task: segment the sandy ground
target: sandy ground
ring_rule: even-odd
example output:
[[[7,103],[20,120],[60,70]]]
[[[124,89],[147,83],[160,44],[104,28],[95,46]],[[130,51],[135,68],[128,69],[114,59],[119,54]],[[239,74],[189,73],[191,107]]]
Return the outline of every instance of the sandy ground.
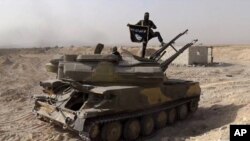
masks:
[[[196,113],[190,116],[185,120],[177,123],[172,126],[169,126],[161,130],[153,137],[148,141],[160,140],[165,141],[170,140],[228,140],[229,136],[229,124],[250,124],[250,118],[250,46],[228,46],[226,47],[216,47],[214,51],[215,61],[220,64],[208,67],[200,66],[195,67],[181,66],[170,66],[166,73],[169,78],[176,78],[192,80],[200,82],[202,89],[202,94],[199,109]],[[54,78],[54,74],[46,73],[44,66],[54,54],[61,53],[89,53],[94,49],[90,48],[45,48],[43,49],[26,49],[0,50],[0,140],[13,141],[25,140],[30,141],[32,140],[43,141],[47,140],[52,141],[72,141],[79,140],[77,135],[53,126],[38,120],[34,116],[31,112],[32,106],[31,95],[40,93],[39,81]],[[136,48],[132,48],[131,51],[136,51]],[[106,49],[107,53],[110,49]]]

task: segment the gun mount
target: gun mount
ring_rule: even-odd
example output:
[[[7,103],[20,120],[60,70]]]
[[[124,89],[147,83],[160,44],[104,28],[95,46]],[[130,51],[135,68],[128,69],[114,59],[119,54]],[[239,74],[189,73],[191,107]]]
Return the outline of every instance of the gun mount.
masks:
[[[190,43],[187,44],[177,51],[176,52],[175,54],[174,54],[170,57],[161,63],[160,65],[163,71],[165,71],[172,62],[182,53],[184,52],[182,51],[184,51],[190,47],[198,41],[198,39],[197,39],[195,40],[194,40]]]
[[[168,48],[170,46],[176,51],[177,51],[173,46],[173,45],[175,42],[175,41],[188,32],[188,29],[185,30],[185,31],[179,34],[169,42],[163,46],[163,47],[158,50],[153,54],[150,56],[150,59],[156,60],[160,55],[161,57],[162,52],[164,52],[164,50]]]

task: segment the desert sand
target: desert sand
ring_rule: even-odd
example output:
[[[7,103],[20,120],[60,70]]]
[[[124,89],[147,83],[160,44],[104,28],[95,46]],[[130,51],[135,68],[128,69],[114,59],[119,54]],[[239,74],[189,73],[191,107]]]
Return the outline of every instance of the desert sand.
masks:
[[[173,140],[189,140],[193,141],[198,140],[229,140],[229,124],[250,124],[250,46],[226,46],[224,47],[215,47],[214,52],[214,61],[219,63],[212,66],[181,66],[171,65],[167,71],[167,76],[170,78],[186,79],[201,82],[202,93],[198,111],[194,114],[190,116],[185,120],[178,122],[161,130],[147,141],[162,140],[162,141]],[[44,67],[47,62],[56,54],[61,53],[67,53],[88,54],[92,53],[94,49],[90,47],[69,47],[67,48],[43,48],[21,49],[0,49],[0,140],[5,141],[47,141],[75,141],[81,139],[75,134],[70,132],[36,119],[32,112],[33,102],[31,98],[32,95],[41,93],[39,82],[43,80],[55,78],[55,74],[47,73]],[[137,48],[130,48],[130,51],[137,52]],[[110,48],[105,50],[106,53],[110,51]]]

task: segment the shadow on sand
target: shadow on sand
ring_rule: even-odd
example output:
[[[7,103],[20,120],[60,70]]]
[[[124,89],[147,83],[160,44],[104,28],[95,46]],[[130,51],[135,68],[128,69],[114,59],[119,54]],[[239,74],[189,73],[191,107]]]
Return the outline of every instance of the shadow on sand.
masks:
[[[236,64],[222,62],[216,62],[208,64],[204,65],[207,67],[229,67],[234,65]]]
[[[62,140],[66,140],[65,139],[67,140],[74,141],[84,141],[79,137],[78,133],[68,130],[64,130],[61,126],[54,125],[55,130],[58,132],[62,135],[63,135],[62,138]]]
[[[149,141],[156,141],[154,140],[161,141],[181,141],[191,137],[201,135],[211,130],[218,128],[228,128],[228,127],[222,127],[224,126],[229,124],[233,122],[235,119],[237,115],[237,111],[245,105],[237,105],[231,104],[229,105],[213,105],[212,107],[208,107],[204,108],[202,107],[197,110],[197,112],[192,115],[191,115],[186,119],[187,120],[179,121],[175,124],[167,127],[159,131],[155,136],[150,139],[146,140]]]

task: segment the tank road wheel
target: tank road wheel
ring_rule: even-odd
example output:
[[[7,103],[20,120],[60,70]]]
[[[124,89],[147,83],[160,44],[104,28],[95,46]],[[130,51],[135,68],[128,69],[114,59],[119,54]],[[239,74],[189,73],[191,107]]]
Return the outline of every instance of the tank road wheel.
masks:
[[[172,124],[176,121],[176,114],[177,116],[176,111],[176,109],[174,108],[170,110],[168,114],[168,121],[171,125]]]
[[[129,120],[125,123],[123,132],[124,136],[125,139],[129,140],[133,140],[137,139],[140,133],[141,128],[140,125],[139,121],[135,119],[130,119],[132,120]]]
[[[188,113],[188,109],[186,104],[184,104],[178,107],[178,118],[181,120],[185,119],[187,117]]]
[[[194,112],[198,109],[198,100],[192,100],[189,104],[189,111],[193,113]]]
[[[144,116],[141,121],[141,133],[144,135],[149,135],[153,132],[154,126],[154,121],[152,117],[150,116]]]
[[[167,115],[165,111],[160,111],[162,112],[157,113],[155,119],[155,125],[157,129],[163,128],[166,124],[167,122]]]
[[[89,133],[89,135],[91,139],[95,139],[99,136],[100,132],[100,130],[99,125],[95,124],[91,126]]]
[[[107,123],[103,126],[101,135],[103,140],[108,141],[118,141],[120,138],[122,131],[122,126],[120,122],[109,122],[111,123]]]

